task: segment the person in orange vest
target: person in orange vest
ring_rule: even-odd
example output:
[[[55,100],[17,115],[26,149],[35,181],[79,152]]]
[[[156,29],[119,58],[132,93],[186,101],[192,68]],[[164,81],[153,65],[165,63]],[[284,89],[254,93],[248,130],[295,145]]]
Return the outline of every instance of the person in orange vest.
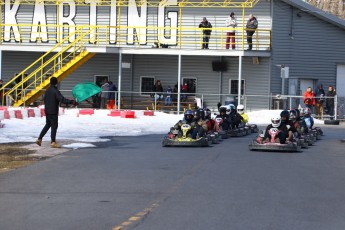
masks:
[[[109,89],[108,98],[107,98],[108,100],[107,109],[116,109],[115,101],[116,97],[116,93],[117,89],[116,85],[111,82],[113,81],[109,81]]]
[[[313,109],[315,105],[315,95],[311,87],[308,87],[304,94],[304,103],[306,106],[306,107],[310,108],[310,109],[313,114],[314,110]]]

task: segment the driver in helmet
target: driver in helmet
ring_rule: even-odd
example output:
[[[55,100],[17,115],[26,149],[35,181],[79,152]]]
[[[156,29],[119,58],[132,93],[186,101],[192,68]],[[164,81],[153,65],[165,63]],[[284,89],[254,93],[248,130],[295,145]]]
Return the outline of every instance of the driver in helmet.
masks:
[[[237,112],[236,108],[233,104],[229,104],[230,110],[229,116],[231,123],[231,128],[238,128],[242,121],[243,121],[243,117]]]
[[[282,123],[281,120],[280,116],[273,116],[271,119],[271,124],[267,126],[264,136],[265,137],[261,137],[259,136],[257,140],[260,143],[264,143],[262,142],[268,143],[266,142],[271,142],[272,137],[273,133],[276,133],[275,137],[274,135],[275,142],[282,144],[284,144],[286,143],[286,139],[288,136],[288,130],[285,124]]]
[[[314,119],[311,115],[311,112],[310,107],[309,109],[308,107],[304,109],[304,120],[308,129],[312,129],[314,124]]]
[[[222,121],[219,126],[225,131],[229,129],[230,124],[230,120],[227,114],[226,115],[227,111],[227,108],[222,106],[219,109],[219,115],[216,116],[216,119],[221,117]]]
[[[211,114],[211,110],[207,108],[205,110],[205,121],[207,125],[207,128],[208,132],[213,132],[215,128],[215,121],[216,120],[212,119]]]
[[[192,132],[192,138],[195,139],[198,137],[200,137],[204,136],[208,129],[205,119],[205,111],[201,108],[200,108],[194,111],[194,120],[195,124],[194,128]]]
[[[289,116],[290,123],[294,128],[299,136],[303,135],[305,133],[305,129],[308,128],[303,124],[305,124],[304,119],[302,123],[299,119],[299,110],[297,109],[295,109],[290,111],[290,118]]]
[[[290,120],[290,112],[287,110],[283,110],[280,114],[282,124],[285,124],[287,128],[288,132],[288,136],[287,139],[288,141],[292,141],[293,139],[293,134],[298,131],[296,129]]]
[[[237,106],[237,113],[241,115],[242,119],[242,121],[246,124],[248,124],[249,119],[248,115],[244,112],[244,105],[240,104]]]
[[[184,112],[184,116],[183,120],[178,121],[174,126],[173,129],[175,129],[179,131],[179,135],[182,135],[181,126],[184,124],[189,124],[191,126],[191,130],[193,130],[195,126],[194,115],[193,111],[191,110],[187,110]]]

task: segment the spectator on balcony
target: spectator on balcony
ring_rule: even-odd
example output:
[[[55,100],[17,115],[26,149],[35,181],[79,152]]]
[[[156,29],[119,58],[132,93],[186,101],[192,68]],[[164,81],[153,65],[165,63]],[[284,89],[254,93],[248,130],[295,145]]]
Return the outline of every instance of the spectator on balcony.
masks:
[[[202,49],[209,49],[209,42],[212,30],[211,31],[212,26],[210,22],[208,21],[206,17],[203,17],[203,19],[201,23],[199,24],[199,28],[204,28],[202,32],[203,32],[203,38]]]
[[[166,91],[165,104],[167,106],[173,105],[172,104],[172,91],[173,91],[171,87],[169,85]]]
[[[229,29],[227,32],[226,37],[226,49],[229,49],[230,45],[230,41],[231,39],[231,43],[232,49],[235,49],[235,32],[236,32],[235,28],[237,27],[237,23],[235,15],[234,11],[233,13],[232,11],[230,15],[226,20],[226,26],[230,28]]]
[[[157,100],[162,100],[163,98],[163,87],[160,80],[157,80],[155,84],[153,85],[152,92],[154,92],[154,96],[156,99]]]
[[[187,101],[188,85],[186,81],[181,87],[181,94],[182,92],[181,98],[183,102]]]
[[[252,38],[258,26],[258,22],[256,17],[253,16],[253,14],[249,14],[249,18],[247,22],[246,27],[247,38],[248,48],[247,50],[252,50],[252,46],[253,42],[252,43]]]
[[[172,101],[173,103],[177,103],[178,91],[178,84],[177,82],[174,86],[172,96]]]

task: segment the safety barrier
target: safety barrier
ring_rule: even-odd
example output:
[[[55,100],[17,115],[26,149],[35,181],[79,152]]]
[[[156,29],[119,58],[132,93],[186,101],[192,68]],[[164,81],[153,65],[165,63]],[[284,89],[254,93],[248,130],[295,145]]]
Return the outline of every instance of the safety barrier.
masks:
[[[33,117],[41,117],[45,116],[44,108],[40,107],[31,108],[7,107],[0,107],[0,121],[6,119],[14,119],[12,118],[21,119],[25,119]],[[63,115],[65,112],[64,108],[59,108],[59,115]]]

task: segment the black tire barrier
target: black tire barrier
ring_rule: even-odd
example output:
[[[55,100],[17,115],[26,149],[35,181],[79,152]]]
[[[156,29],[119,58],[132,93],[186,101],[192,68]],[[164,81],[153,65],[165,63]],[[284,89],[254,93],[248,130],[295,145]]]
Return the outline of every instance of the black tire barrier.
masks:
[[[324,120],[324,124],[327,125],[339,125],[339,120]]]

